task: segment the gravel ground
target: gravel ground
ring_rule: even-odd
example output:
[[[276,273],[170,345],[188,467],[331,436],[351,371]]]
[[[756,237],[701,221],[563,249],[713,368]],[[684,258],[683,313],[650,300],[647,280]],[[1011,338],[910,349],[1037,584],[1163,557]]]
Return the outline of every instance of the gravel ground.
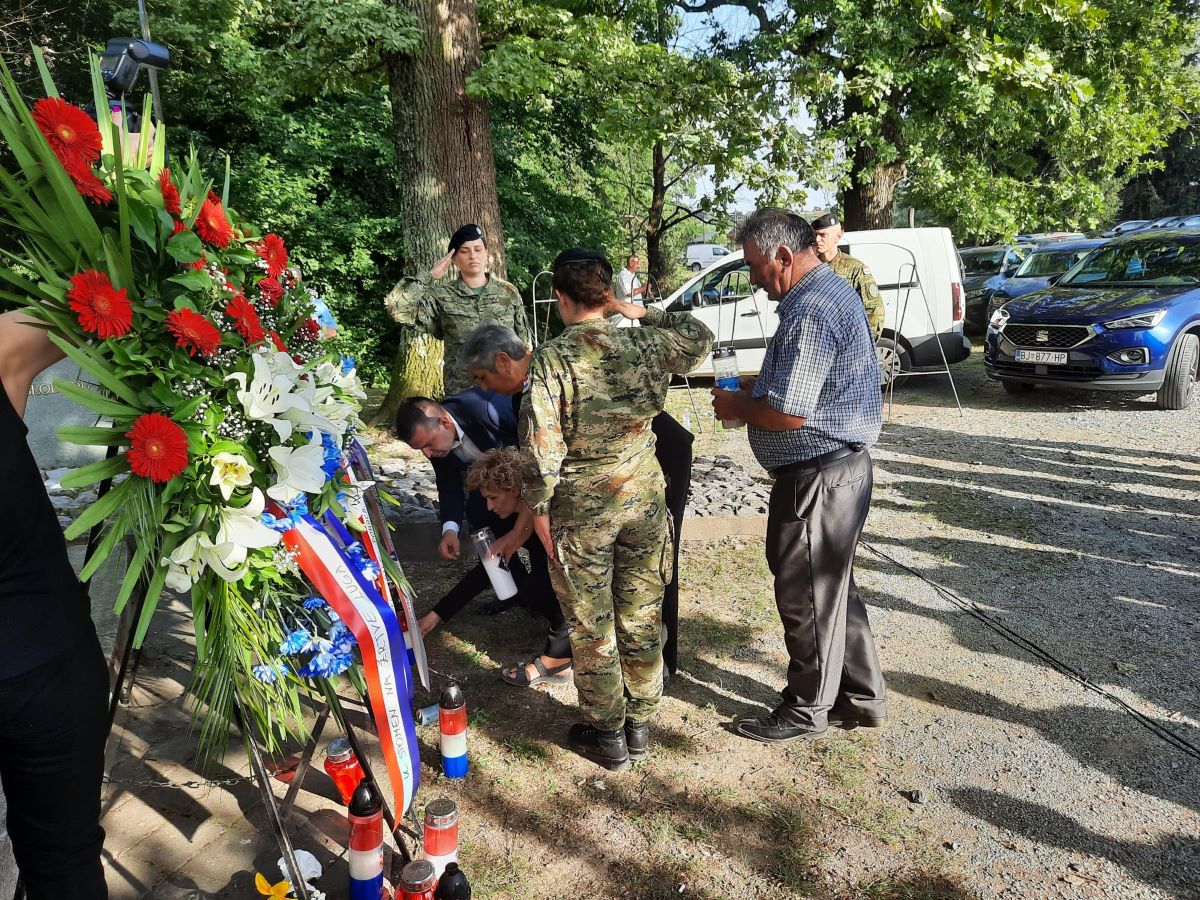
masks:
[[[952,370],[963,409],[960,417],[945,375],[913,379],[899,391],[877,448],[875,497],[859,557],[859,583],[871,607],[892,695],[893,723],[880,739],[879,752],[897,765],[889,778],[925,792],[922,822],[958,861],[965,884],[982,897],[1200,897],[1200,768],[1196,759],[1170,746],[1114,703],[1088,691],[940,595],[927,583],[877,554],[877,550],[951,590],[1194,745],[1200,745],[1200,580],[1200,511],[1200,407],[1181,412],[1156,411],[1151,398],[1041,389],[1026,397],[1010,397],[985,377],[979,352]],[[756,471],[742,432],[713,432],[708,418],[697,452],[726,454]],[[690,411],[684,391],[675,391],[673,409]],[[695,385],[697,403],[704,404],[707,386]]]

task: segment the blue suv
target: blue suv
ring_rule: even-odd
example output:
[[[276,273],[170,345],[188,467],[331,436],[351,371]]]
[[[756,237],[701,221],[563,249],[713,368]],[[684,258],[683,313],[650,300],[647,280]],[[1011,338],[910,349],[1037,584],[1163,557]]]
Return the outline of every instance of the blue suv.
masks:
[[[1009,301],[994,311],[986,333],[984,361],[988,377],[1000,380],[1008,393],[1026,392],[1041,384],[1138,393],[1157,392],[1156,403],[1160,409],[1186,409],[1194,399],[1200,346],[1200,232],[1157,230],[1139,232],[1118,238],[1091,252],[1050,288]]]

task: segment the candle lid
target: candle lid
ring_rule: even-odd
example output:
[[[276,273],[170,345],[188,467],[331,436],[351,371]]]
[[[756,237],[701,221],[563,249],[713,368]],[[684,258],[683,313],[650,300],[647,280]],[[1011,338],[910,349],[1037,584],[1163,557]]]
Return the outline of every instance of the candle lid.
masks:
[[[446,798],[439,798],[427,804],[425,810],[425,821],[427,826],[438,828],[444,828],[456,824],[458,816],[456,805],[453,800]]]
[[[400,875],[401,885],[406,891],[419,890],[426,890],[434,887],[436,880],[435,870],[433,864],[427,860],[413,860],[405,865]]]
[[[330,742],[326,749],[326,754],[330,761],[335,762],[342,762],[347,760],[351,757],[353,753],[351,745],[348,739],[344,737],[339,737]]]

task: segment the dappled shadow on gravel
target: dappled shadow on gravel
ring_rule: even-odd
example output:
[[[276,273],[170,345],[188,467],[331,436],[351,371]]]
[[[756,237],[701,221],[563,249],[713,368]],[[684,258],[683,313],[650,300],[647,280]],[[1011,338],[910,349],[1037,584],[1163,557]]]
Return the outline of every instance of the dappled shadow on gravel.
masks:
[[[1085,766],[1103,773],[1119,783],[1141,792],[1200,811],[1200,785],[1195,776],[1196,761],[1149,732],[1139,728],[1133,719],[1114,708],[1066,705],[1047,710],[1014,705],[989,693],[951,682],[901,671],[888,671],[887,677],[889,688],[898,693],[973,715],[983,716],[1035,730],[1046,740],[1060,746]],[[1200,729],[1160,721],[1194,744],[1200,744]]]
[[[997,618],[1098,682],[1114,682],[1170,712],[1200,718],[1200,686],[1195,680],[1200,624],[1200,455],[1157,455],[1111,448],[1036,439],[1001,439],[893,423],[885,431],[876,455],[879,474],[874,517],[869,521],[864,543],[904,556],[922,554],[921,574],[988,608]],[[979,650],[998,642],[992,635],[981,636],[978,623],[963,615],[940,614],[896,598],[880,597],[877,604],[944,619],[964,646]],[[886,537],[873,531],[882,509],[907,528],[889,525]],[[895,570],[869,554],[860,554],[860,566],[883,572]],[[1005,643],[1000,652],[1025,658],[1014,646]]]
[[[1118,840],[1091,831],[1073,819],[1051,808],[993,791],[967,787],[945,789],[945,797],[964,811],[997,827],[1067,851],[1104,857],[1152,887],[1178,890],[1180,897],[1194,897],[1196,888],[1193,876],[1200,867],[1200,840],[1193,836],[1162,837],[1152,844]]]

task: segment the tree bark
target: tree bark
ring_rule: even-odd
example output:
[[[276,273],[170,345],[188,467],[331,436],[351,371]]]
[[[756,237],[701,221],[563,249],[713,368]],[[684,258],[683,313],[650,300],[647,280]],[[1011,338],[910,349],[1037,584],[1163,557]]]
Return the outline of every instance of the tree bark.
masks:
[[[876,148],[862,141],[852,151],[849,185],[843,192],[841,198],[842,221],[845,229],[850,231],[889,228],[893,226],[893,205],[897,187],[907,174],[901,144],[901,129],[893,114],[886,114],[880,124],[882,136],[899,150],[894,159],[881,161]],[[873,112],[867,109],[858,95],[851,95],[846,97],[843,113],[843,121],[848,121],[856,115]]]
[[[405,269],[410,272],[427,271],[445,254],[448,236],[461,225],[473,221],[482,226],[489,247],[492,272],[503,278],[506,272],[503,234],[500,223],[493,149],[486,105],[466,95],[466,79],[479,65],[478,13],[475,0],[392,0],[397,7],[415,16],[425,32],[420,48],[411,56],[394,55],[386,58],[398,175],[398,213],[403,224]],[[442,394],[442,342],[404,329],[397,353],[389,389],[372,423],[389,423],[403,398],[417,394],[436,397]]]
[[[646,223],[647,272],[654,282],[661,284],[668,273],[669,267],[662,249],[664,210],[666,198],[666,169],[665,156],[662,141],[654,143],[652,151],[652,193]]]

